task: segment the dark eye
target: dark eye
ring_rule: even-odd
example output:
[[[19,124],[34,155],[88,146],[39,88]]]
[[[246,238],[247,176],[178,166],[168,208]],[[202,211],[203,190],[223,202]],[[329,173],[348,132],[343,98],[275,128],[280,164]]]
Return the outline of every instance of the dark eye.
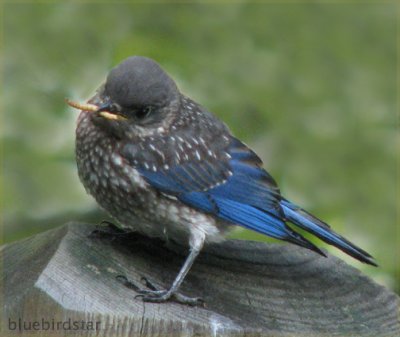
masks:
[[[141,119],[145,118],[149,116],[153,110],[153,107],[151,106],[147,106],[140,109],[136,112],[136,117],[140,119]]]

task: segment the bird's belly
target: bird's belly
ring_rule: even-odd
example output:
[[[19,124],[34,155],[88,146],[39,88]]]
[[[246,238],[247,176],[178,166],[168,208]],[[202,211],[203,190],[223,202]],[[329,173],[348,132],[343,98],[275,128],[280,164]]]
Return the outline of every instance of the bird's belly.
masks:
[[[206,241],[210,242],[221,241],[227,226],[212,216],[187,206],[174,198],[159,193],[144,180],[136,169],[125,162],[117,154],[102,155],[100,162],[94,164],[89,156],[82,157],[77,154],[78,172],[85,189],[95,198],[99,205],[103,208],[125,228],[140,232],[147,236],[160,238],[164,240],[173,240],[182,244],[188,244],[190,239],[196,232],[201,231],[205,233]]]

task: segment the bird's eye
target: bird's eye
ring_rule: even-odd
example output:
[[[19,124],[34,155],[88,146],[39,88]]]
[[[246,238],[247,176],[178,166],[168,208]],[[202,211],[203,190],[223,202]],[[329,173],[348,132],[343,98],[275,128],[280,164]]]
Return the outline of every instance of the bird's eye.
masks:
[[[151,106],[147,106],[143,108],[138,110],[136,113],[136,117],[140,119],[142,119],[148,117],[153,110],[153,107]]]

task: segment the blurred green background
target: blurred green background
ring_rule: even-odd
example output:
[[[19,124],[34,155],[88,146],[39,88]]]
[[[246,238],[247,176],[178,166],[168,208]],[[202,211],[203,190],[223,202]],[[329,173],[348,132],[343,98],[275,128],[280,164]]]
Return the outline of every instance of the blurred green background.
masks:
[[[201,103],[225,121],[235,133],[258,152],[270,173],[276,178],[284,195],[324,219],[336,229],[376,257],[380,267],[374,268],[363,265],[333,249],[329,250],[370,275],[378,282],[398,291],[400,282],[398,196],[399,181],[396,172],[396,158],[399,154],[399,136],[396,118],[396,38],[396,3],[390,3],[300,3],[242,3],[231,4],[146,4],[142,3],[126,4],[87,3],[3,4],[3,83],[2,98],[4,111],[1,135],[3,147],[3,208],[4,242],[10,242],[61,225],[69,220],[98,221],[105,218],[79,183],[74,162],[74,132],[77,113],[64,104],[65,97],[81,100],[88,98],[102,81],[111,67],[130,55],[144,55],[156,59],[176,80],[182,91]],[[265,240],[262,236],[239,229],[232,235],[242,238]]]

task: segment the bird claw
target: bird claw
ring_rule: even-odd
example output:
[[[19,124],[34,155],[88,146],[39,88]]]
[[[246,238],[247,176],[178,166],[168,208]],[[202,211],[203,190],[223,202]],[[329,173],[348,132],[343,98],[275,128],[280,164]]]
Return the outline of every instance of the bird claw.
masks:
[[[160,291],[157,286],[148,279],[146,277],[142,276],[141,278],[141,282],[143,282],[147,288],[148,288],[152,291]]]
[[[104,220],[98,225],[96,225],[96,227],[89,235],[90,238],[107,238],[111,237],[111,239],[113,239],[127,235],[133,233],[128,231],[127,231],[117,226],[111,222]]]
[[[172,300],[178,303],[194,306],[204,306],[204,300],[200,298],[196,297],[189,297],[177,292],[173,292],[170,290],[160,289],[145,277],[141,277],[141,281],[145,283],[145,286],[150,289],[144,289],[140,287],[131,281],[129,281],[124,275],[119,275],[116,279],[127,287],[133,290],[139,294],[134,297],[136,298],[141,298],[145,302],[161,303],[170,300]]]
[[[172,300],[178,303],[183,304],[194,306],[204,306],[204,300],[200,298],[196,297],[189,297],[177,292],[174,293],[167,290],[157,290],[159,291],[144,290],[142,294],[136,295],[135,298],[141,298],[145,302],[161,303],[170,300]]]

